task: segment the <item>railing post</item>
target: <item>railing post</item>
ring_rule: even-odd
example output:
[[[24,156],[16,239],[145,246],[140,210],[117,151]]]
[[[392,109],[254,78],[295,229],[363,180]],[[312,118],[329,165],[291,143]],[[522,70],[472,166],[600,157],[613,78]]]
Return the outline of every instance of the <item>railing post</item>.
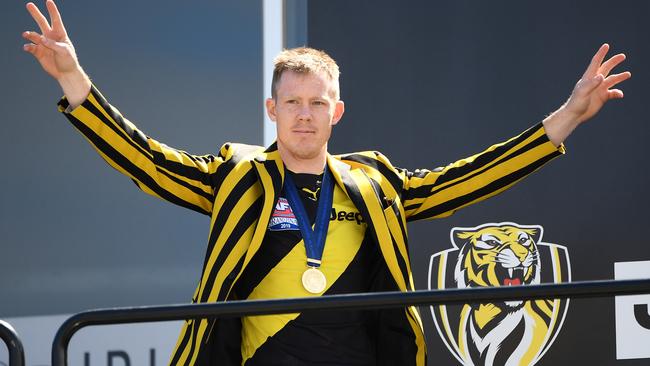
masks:
[[[4,321],[0,320],[0,337],[5,343],[7,347],[9,356],[9,366],[24,366],[25,362],[24,351],[22,343],[13,327],[8,323]]]

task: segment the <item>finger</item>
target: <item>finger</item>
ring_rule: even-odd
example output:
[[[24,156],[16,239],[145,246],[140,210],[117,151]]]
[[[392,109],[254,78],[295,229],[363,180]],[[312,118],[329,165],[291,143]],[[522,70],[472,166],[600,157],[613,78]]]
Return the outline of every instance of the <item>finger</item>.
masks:
[[[601,64],[602,64],[603,60],[609,49],[609,45],[605,43],[599,49],[593,57],[587,69],[583,75],[583,78],[590,78],[595,76]]]
[[[608,89],[618,84],[619,83],[628,79],[632,76],[630,72],[622,72],[624,73],[615,74],[611,75],[605,79],[604,83],[603,83],[606,89]]]
[[[22,37],[34,44],[38,44],[41,43],[42,36],[39,34],[35,32],[25,31],[27,32],[23,32]]]
[[[608,99],[620,99],[624,98],[624,93],[619,89],[611,89],[613,90],[608,90],[608,95],[607,93]]]
[[[23,50],[31,54],[34,54],[36,51],[36,45],[32,43],[28,44],[24,44],[23,46]]]
[[[603,63],[600,67],[598,71],[600,73],[606,76],[610,73],[613,68],[614,68],[626,59],[626,58],[625,54],[620,53],[612,57]]]
[[[581,95],[587,95],[597,88],[604,80],[603,74],[599,74],[594,77],[587,79],[583,79],[579,84],[577,92]]]
[[[52,25],[52,29],[55,31],[61,32],[65,34],[65,28],[59,11],[55,3],[51,0],[47,0],[46,5],[51,21]]]
[[[67,49],[67,44],[63,42],[58,42],[54,40],[48,38],[35,32],[24,32],[23,35],[24,38],[30,41],[35,45],[40,45],[45,47],[57,53],[65,52]]]
[[[31,15],[32,17],[38,25],[42,33],[45,33],[51,30],[50,26],[47,20],[35,4],[30,2],[26,6],[28,11]]]
[[[40,38],[40,42],[39,44],[53,51],[57,54],[62,54],[66,52],[67,52],[68,48],[67,49],[67,44],[63,42],[58,42],[54,40],[41,36]]]

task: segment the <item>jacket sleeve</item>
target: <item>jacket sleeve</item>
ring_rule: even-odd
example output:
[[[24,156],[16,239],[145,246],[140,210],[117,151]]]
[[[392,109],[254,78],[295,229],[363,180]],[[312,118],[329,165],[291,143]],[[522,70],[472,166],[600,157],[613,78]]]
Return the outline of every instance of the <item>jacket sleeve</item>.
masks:
[[[184,207],[209,215],[211,212],[214,199],[214,189],[213,178],[218,168],[230,156],[229,145],[224,145],[217,156],[209,155],[199,156],[191,155],[186,152],[174,149],[146,136],[129,121],[121,115],[119,111],[107,102],[93,84],[87,99],[77,108],[70,110],[68,101],[64,98],[58,104],[59,109],[82,134],[106,161],[115,169],[131,178],[144,192]]]
[[[555,147],[549,140],[541,122],[519,135],[504,142],[492,146],[478,154],[455,162],[444,167],[428,170],[405,171],[403,176],[404,182],[402,198],[406,219],[410,221],[444,217],[452,214],[459,209],[502,192],[546,163],[565,152],[564,146]]]

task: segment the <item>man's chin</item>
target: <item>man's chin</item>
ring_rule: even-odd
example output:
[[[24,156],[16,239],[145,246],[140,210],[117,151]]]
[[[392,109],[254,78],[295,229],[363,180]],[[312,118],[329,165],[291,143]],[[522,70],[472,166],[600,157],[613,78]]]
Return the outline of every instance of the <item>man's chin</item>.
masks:
[[[316,159],[320,157],[320,151],[297,151],[293,153],[294,157],[301,160],[312,160]]]
[[[318,147],[306,146],[299,146],[301,147],[288,148],[284,149],[288,152],[295,158],[302,160],[309,160],[318,158],[323,150],[322,147],[316,148]]]

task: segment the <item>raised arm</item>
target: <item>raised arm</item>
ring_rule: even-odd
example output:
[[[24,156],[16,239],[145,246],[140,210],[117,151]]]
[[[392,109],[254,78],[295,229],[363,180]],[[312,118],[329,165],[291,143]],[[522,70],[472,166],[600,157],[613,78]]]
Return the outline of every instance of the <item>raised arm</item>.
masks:
[[[86,98],[91,90],[91,81],[79,64],[73,44],[68,36],[59,11],[52,0],[47,0],[46,4],[50,17],[49,22],[34,3],[28,3],[26,7],[40,29],[40,33],[32,31],[25,31],[22,36],[30,42],[22,48],[33,55],[48,74],[58,81],[72,108],[78,107]]]
[[[622,90],[612,88],[621,82],[631,77],[630,72],[609,75],[612,69],[625,60],[625,55],[618,54],[604,61],[610,45],[604,44],[593,57],[587,69],[575,86],[573,91],[567,102],[545,119],[542,123],[507,141],[490,147],[481,153],[434,170],[418,170],[405,174],[403,200],[406,217],[410,220],[428,219],[447,216],[459,209],[502,192],[546,163],[564,152],[562,144],[575,128],[595,115],[609,99],[623,98]]]
[[[627,71],[610,75],[610,72],[626,58],[624,54],[618,54],[603,62],[609,49],[609,44],[603,44],[593,57],[589,65],[579,81],[577,82],[571,95],[564,105],[547,117],[543,122],[549,138],[557,147],[564,142],[574,129],[595,115],[609,99],[622,99],[624,95],[621,89],[611,89],[621,82],[631,77],[631,73]]]
[[[52,0],[47,0],[46,4],[50,17],[49,22],[34,3],[27,3],[27,9],[37,23],[41,33],[29,31],[22,35],[32,43],[25,44],[24,49],[35,57],[46,72],[59,82],[65,95],[59,104],[59,109],[112,167],[129,177],[145,192],[183,207],[206,214],[211,214],[215,199],[215,189],[221,176],[219,168],[232,156],[231,145],[225,145],[217,155],[196,156],[169,147],[147,136],[142,132],[107,101],[92,83],[79,64],[72,43],[67,34],[58,9]]]

